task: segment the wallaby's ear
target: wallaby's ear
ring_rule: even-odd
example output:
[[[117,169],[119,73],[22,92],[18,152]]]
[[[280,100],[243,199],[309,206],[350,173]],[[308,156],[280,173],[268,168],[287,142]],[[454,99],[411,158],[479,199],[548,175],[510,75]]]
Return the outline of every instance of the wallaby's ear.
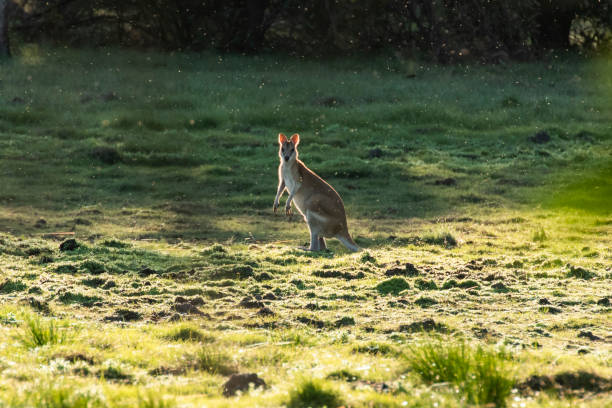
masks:
[[[299,139],[300,140],[299,134],[294,134],[291,136],[291,140],[296,147],[299,143]]]
[[[278,138],[279,136],[279,144],[283,144],[283,143],[287,142],[287,138],[283,133],[279,133]]]

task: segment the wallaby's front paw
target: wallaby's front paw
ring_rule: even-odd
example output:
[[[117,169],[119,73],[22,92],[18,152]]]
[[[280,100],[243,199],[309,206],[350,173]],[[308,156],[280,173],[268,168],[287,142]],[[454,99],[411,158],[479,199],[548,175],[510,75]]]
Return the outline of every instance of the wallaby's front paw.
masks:
[[[292,211],[291,207],[285,207],[285,211],[287,216],[288,216],[292,215]]]
[[[276,215],[277,211],[278,207],[279,207],[278,203],[274,203],[273,207],[273,211]]]

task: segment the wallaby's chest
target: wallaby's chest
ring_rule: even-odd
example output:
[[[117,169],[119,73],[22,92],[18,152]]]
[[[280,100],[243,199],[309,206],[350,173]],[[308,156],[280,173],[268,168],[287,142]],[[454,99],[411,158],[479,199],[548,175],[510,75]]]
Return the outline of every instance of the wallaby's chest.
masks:
[[[285,183],[287,190],[291,193],[296,191],[300,186],[302,181],[298,170],[297,166],[283,166],[281,169],[281,174]]]

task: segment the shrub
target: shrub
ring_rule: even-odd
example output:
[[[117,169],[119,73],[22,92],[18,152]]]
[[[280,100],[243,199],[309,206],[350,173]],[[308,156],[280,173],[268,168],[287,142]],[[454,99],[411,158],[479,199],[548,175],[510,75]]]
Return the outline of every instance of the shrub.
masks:
[[[510,394],[514,384],[514,380],[507,362],[508,356],[503,352],[487,350],[479,346],[475,348],[463,343],[458,344],[430,343],[411,348],[405,356],[411,370],[417,374],[427,384],[446,382],[454,385],[465,397],[469,403],[478,404],[493,404],[497,406],[505,406],[505,401]]]
[[[292,408],[322,407],[333,408],[338,407],[342,405],[342,400],[339,393],[321,380],[311,379],[301,381],[295,389],[290,392],[287,407]]]

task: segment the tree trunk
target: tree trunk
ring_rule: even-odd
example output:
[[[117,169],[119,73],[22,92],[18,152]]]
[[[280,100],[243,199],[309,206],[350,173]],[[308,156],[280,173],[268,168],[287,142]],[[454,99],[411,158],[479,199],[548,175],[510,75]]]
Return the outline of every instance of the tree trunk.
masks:
[[[0,57],[6,57],[10,56],[10,52],[8,30],[8,18],[9,0],[0,0]]]

